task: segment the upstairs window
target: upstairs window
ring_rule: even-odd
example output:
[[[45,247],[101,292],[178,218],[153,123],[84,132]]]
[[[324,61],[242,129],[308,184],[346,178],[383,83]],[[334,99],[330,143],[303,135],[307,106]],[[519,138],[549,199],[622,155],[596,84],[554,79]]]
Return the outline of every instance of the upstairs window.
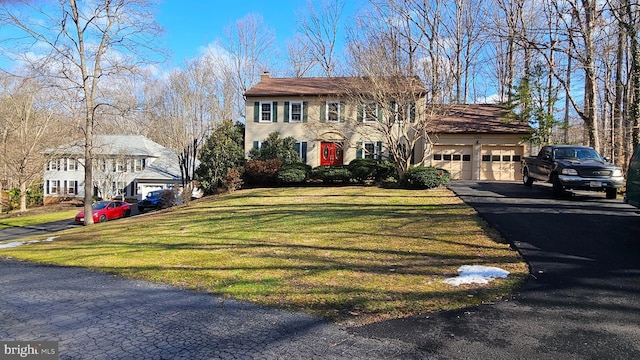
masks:
[[[257,123],[273,123],[277,122],[277,117],[278,103],[274,101],[255,101],[254,104],[254,116],[253,120]]]
[[[362,107],[362,112],[361,117],[362,115],[363,122],[377,122],[378,120],[378,104],[374,101],[366,101]]]
[[[340,113],[341,108],[340,103],[341,102],[335,101],[328,101],[326,104],[326,113],[327,119],[326,117],[327,122],[339,122],[341,114]]]
[[[260,122],[272,122],[272,103],[270,102],[261,102],[260,105]]]
[[[290,106],[289,111],[289,121],[292,122],[302,122],[303,116],[303,103],[301,102],[290,102],[289,105]]]
[[[141,172],[143,169],[144,171],[145,163],[144,159],[135,159],[134,162],[134,172]]]

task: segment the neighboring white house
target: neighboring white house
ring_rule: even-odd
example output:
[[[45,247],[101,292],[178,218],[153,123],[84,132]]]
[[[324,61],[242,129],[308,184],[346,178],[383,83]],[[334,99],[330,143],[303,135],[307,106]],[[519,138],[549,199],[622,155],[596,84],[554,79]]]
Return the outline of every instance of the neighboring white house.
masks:
[[[141,135],[99,135],[94,138],[93,145],[94,149],[93,170],[93,195],[103,198],[111,198],[123,196],[128,199],[141,199],[150,191],[181,186],[181,175],[177,155],[172,151]],[[45,166],[43,179],[45,203],[55,202],[65,199],[77,198],[82,199],[84,195],[84,139],[43,152],[51,159]]]
[[[303,162],[312,166],[348,164],[352,159],[367,158],[389,158],[389,153],[383,136],[368,125],[381,119],[380,107],[373,101],[355,97],[346,90],[353,78],[273,78],[266,72],[259,82],[245,93],[246,99],[245,150],[248,154],[252,148],[259,148],[270,133],[277,131],[283,137],[290,136],[297,140],[298,151]],[[521,180],[520,165],[521,158],[530,153],[530,145],[526,138],[532,131],[528,124],[510,120],[509,111],[501,105],[444,105],[441,114],[433,120],[423,141],[414,147],[413,160],[416,164],[447,169],[454,179],[499,180]],[[408,111],[404,119],[414,122],[413,115],[425,112],[426,100],[422,99],[405,107]]]

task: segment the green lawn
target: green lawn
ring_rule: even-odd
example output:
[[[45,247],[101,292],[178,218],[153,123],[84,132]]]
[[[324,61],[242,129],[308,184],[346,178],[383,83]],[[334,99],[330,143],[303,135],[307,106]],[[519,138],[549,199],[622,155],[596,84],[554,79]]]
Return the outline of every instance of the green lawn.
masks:
[[[18,227],[31,226],[49,222],[53,222],[63,220],[69,220],[71,222],[80,209],[72,209],[70,210],[58,211],[47,213],[30,214],[27,212],[18,216],[4,217],[0,218],[0,230],[13,227]]]
[[[528,273],[527,266],[517,254],[480,220],[475,211],[446,189],[423,191],[381,189],[374,187],[311,187],[243,190],[229,195],[202,200],[183,207],[61,232],[55,241],[0,250],[1,255],[45,263],[87,267],[130,277],[165,283],[276,307],[310,312],[350,326],[446,309],[459,308],[494,300],[511,292],[522,283]],[[460,265],[479,265],[496,266],[511,272],[509,278],[496,280],[487,285],[469,285],[454,287],[442,281],[456,275]]]

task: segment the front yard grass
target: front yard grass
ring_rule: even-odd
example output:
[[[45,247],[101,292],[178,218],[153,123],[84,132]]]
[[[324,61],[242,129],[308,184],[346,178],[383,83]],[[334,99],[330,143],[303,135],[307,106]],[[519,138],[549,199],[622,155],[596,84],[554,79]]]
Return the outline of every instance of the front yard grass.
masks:
[[[44,263],[86,267],[133,278],[165,283],[275,307],[309,312],[346,325],[355,325],[448,309],[461,308],[495,300],[510,293],[523,282],[528,273],[527,265],[495,232],[487,228],[476,212],[447,189],[425,190],[390,190],[373,187],[300,188],[253,189],[199,201],[183,207],[60,232],[54,241],[0,250],[0,255]],[[499,267],[512,273],[505,279],[498,279],[486,285],[477,284],[454,287],[442,281],[455,275],[461,265],[482,265]]]
[[[73,219],[79,210],[77,209],[66,209],[43,213],[29,213],[11,214],[8,216],[4,216],[0,217],[0,230],[13,227],[17,227],[32,226],[44,223],[65,220],[73,221]]]

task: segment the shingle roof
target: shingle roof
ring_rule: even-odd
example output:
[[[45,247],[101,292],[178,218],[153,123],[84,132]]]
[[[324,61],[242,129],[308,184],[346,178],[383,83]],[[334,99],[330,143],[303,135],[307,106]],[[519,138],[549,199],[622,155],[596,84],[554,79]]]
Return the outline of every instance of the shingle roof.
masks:
[[[263,75],[258,83],[245,92],[245,96],[249,97],[268,96],[324,96],[331,95],[335,96],[350,93],[362,93],[367,90],[371,90],[372,86],[367,84],[372,82],[366,78],[358,77],[311,77],[289,78],[273,78],[267,75]],[[417,78],[405,77],[387,77],[382,79],[394,87],[404,86],[408,88],[413,87],[418,94],[426,91],[421,81]]]
[[[137,177],[138,179],[151,180],[172,180],[176,181],[181,179],[181,175],[178,158],[174,151],[164,148],[158,156],[158,158],[147,166],[145,168]]]
[[[530,126],[526,123],[512,119],[508,116],[510,112],[504,106],[489,104],[471,104],[467,105],[450,105],[443,108],[444,114],[436,117],[433,122],[432,132],[437,133],[492,133],[527,134],[531,132]]]
[[[162,152],[165,148],[157,143],[141,135],[98,135],[94,137],[93,144],[94,149],[93,153],[97,155],[112,155],[125,154],[133,156],[156,156]],[[59,155],[75,155],[84,156],[84,139],[63,145],[53,149],[44,150],[44,154]]]

